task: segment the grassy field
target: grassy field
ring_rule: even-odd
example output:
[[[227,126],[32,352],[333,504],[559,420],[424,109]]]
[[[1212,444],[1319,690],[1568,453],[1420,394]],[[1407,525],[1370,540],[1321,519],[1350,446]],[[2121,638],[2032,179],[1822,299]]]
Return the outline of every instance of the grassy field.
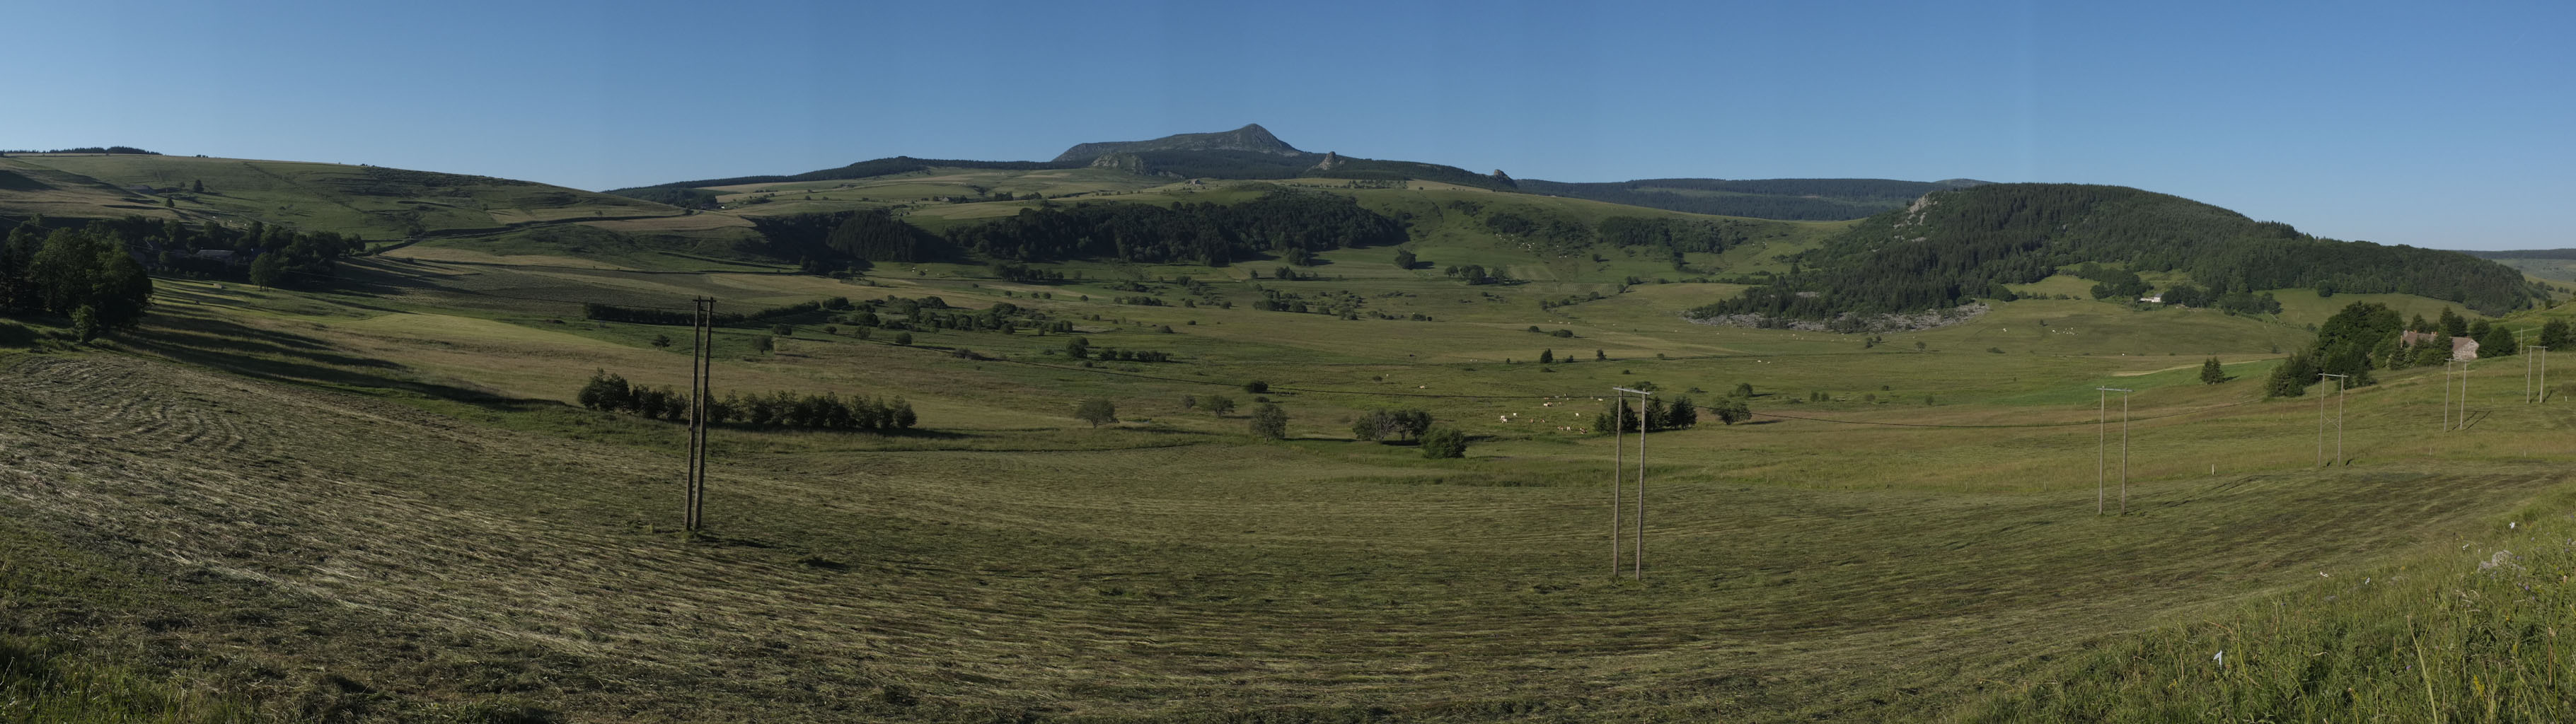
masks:
[[[1416,212],[1421,259],[1505,267],[1523,283],[1479,286],[1392,265],[1392,248],[1334,250],[1287,282],[1266,261],[1223,267],[1071,262],[1063,284],[1004,283],[973,263],[886,264],[850,280],[801,275],[696,247],[522,231],[415,244],[344,265],[345,288],[315,294],[164,278],[143,328],[80,346],[48,319],[1,324],[0,477],[0,721],[1927,721],[2567,718],[2565,629],[2570,502],[2567,398],[2525,403],[2520,359],[2482,361],[2471,374],[2466,429],[2449,432],[2439,371],[2390,371],[2320,411],[2318,396],[2262,400],[2261,381],[2314,323],[2356,299],[2438,312],[2424,299],[2281,291],[2284,313],[2260,318],[2099,302],[2062,277],[1967,323],[1917,332],[1853,335],[1701,325],[1679,315],[1744,287],[1684,281],[1665,258],[1554,254],[1474,232],[1447,202],[1506,203],[1592,221],[1615,206],[1460,189],[1341,189],[1376,209]],[[868,329],[841,311],[783,317],[719,330],[713,378],[719,393],[783,390],[906,399],[924,428],[906,435],[715,429],[708,531],[677,532],[681,426],[567,405],[595,369],[655,387],[685,384],[684,329],[583,319],[584,302],[669,307],[699,295],[735,313],[816,300],[938,297],[956,311],[1010,304],[1075,332]],[[1645,580],[1609,576],[1608,476],[1639,453],[1594,432],[1609,387],[1647,387],[1709,404],[1748,384],[1753,420],[1651,434]],[[1353,417],[1383,407],[1424,409],[1472,440],[1464,459],[1426,460],[1416,446],[1351,440]],[[1761,239],[1693,264],[1764,269],[1842,227],[1768,222]],[[913,179],[739,190],[859,205],[958,181],[935,172]],[[682,237],[741,232],[730,212],[544,227],[646,225]],[[1249,436],[1245,410],[1211,414],[1210,396],[1287,410],[1286,440]],[[1250,198],[1260,186],[1223,184],[1125,197],[1139,203]],[[1099,347],[1170,352],[1170,363],[1072,358],[1073,336]],[[916,206],[912,218],[1011,212],[1013,202]],[[1266,291],[1354,314],[1255,311]],[[1114,401],[1120,421],[1094,428],[1073,414],[1087,399]],[[2214,356],[2231,379],[2203,385],[2199,367]]]
[[[513,180],[357,165],[238,159],[132,155],[42,154],[10,156],[4,168],[41,170],[67,179],[87,179],[103,188],[120,189],[148,185],[159,191],[152,195],[123,192],[136,200],[55,214],[82,218],[126,211],[150,217],[252,219],[314,231],[336,232],[373,240],[505,230],[512,227],[613,218],[680,216],[678,208],[633,199]],[[0,197],[0,202],[17,209],[16,199]],[[75,184],[58,180],[51,185],[67,189]]]

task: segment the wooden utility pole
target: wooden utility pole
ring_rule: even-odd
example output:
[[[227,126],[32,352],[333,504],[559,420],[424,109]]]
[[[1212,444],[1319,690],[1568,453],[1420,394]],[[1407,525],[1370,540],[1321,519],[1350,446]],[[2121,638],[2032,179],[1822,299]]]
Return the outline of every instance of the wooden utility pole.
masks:
[[[702,528],[708,428],[711,421],[709,411],[712,395],[710,387],[712,360],[712,328],[715,298],[694,298],[695,308],[693,316],[691,390],[689,408],[689,432],[684,509],[685,529],[694,532]]]
[[[2097,448],[2097,516],[2104,512],[2105,482],[2107,463],[2107,392],[2114,391],[2123,392],[2123,460],[2120,491],[2120,513],[2125,516],[2126,492],[2125,484],[2128,455],[2128,394],[2134,390],[2121,388],[2097,388],[2097,414],[2099,418],[2100,430]]]
[[[2538,352],[2537,371],[2537,384],[2527,382],[2527,389],[2526,400],[2533,403],[2540,403],[2545,402],[2548,395],[2545,380],[2547,346],[2536,344],[2527,349]],[[2527,355],[2527,370],[2534,364]]]
[[[1621,560],[1621,546],[1624,529],[1621,510],[1624,499],[1622,494],[1625,472],[1623,456],[1624,444],[1625,396],[1621,395],[1613,398],[1608,424],[1614,428],[1614,458],[1611,508],[1613,515],[1613,529],[1609,540],[1611,549],[1609,574],[1615,579]]]
[[[1619,406],[1624,408],[1625,393],[1635,393],[1641,402],[1637,409],[1640,422],[1639,447],[1639,465],[1637,469],[1635,512],[1636,525],[1635,544],[1632,560],[1632,579],[1642,580],[1643,557],[1645,550],[1645,513],[1644,490],[1646,475],[1646,438],[1652,421],[1645,413],[1647,407],[1644,403],[1651,393],[1640,390],[1613,387],[1615,391],[1622,393]],[[1623,410],[1614,425],[1624,429],[1625,414]],[[1613,547],[1615,552],[1617,542],[1614,535]],[[1613,574],[1615,577],[1616,569],[1614,560]]]
[[[2341,427],[2344,383],[2349,375],[2321,373],[2319,378],[2335,378],[2338,385],[2338,393],[2336,400],[2335,433],[2337,454],[2335,458],[2336,464],[2342,464],[2343,454]],[[2318,452],[2321,466],[2326,464],[2323,454],[2324,440],[2324,417],[2325,399],[2320,392],[2320,427]]]

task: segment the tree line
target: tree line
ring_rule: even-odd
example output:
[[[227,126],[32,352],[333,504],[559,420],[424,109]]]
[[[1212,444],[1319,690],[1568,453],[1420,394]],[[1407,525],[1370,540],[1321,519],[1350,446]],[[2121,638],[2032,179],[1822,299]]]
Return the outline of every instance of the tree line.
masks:
[[[807,394],[777,391],[743,396],[730,392],[721,400],[709,400],[706,409],[708,421],[718,424],[741,423],[752,427],[884,432],[914,429],[919,419],[909,404],[901,398],[882,399],[859,396],[843,399],[835,393]],[[576,399],[582,407],[593,410],[632,414],[651,419],[678,421],[688,417],[690,402],[686,393],[677,393],[669,387],[648,387],[631,384],[621,376],[600,369],[579,392]]]
[[[82,147],[41,151],[37,150],[0,150],[0,155],[13,154],[119,154],[142,155],[164,155],[157,152],[122,145],[103,147]]]
[[[1932,194],[1920,208],[1894,210],[1873,216],[1795,258],[1800,269],[1740,296],[1693,310],[1694,317],[1742,314],[1820,320],[1954,307],[1980,297],[2010,299],[2003,285],[2036,282],[2082,261],[2118,264],[2128,271],[2181,272],[2217,299],[2269,289],[2324,286],[2322,292],[2403,293],[2449,300],[2492,315],[2526,307],[2540,294],[2509,267],[2456,252],[2342,241],[2305,235],[2286,224],[2254,221],[2231,211],[2177,197],[2114,186],[2063,184],[1995,184]]]
[[[863,210],[752,218],[753,225],[765,240],[763,252],[776,258],[797,260],[810,271],[849,266],[854,262],[915,262],[941,258],[944,250],[940,238],[897,218],[884,209]]]
[[[2308,386],[2322,382],[2321,374],[2345,375],[2345,387],[2376,385],[2372,370],[2444,365],[2454,355],[2454,338],[2466,337],[2478,343],[2477,353],[2481,359],[2519,355],[2519,342],[2512,330],[2483,319],[2472,321],[2445,307],[2434,321],[2419,315],[2404,321],[2397,312],[2378,302],[2357,302],[2348,305],[2319,326],[2313,344],[2288,356],[2265,381],[2265,393],[2273,398],[2302,396]],[[2549,345],[2565,342],[2570,336],[2566,320],[2551,320],[2541,328],[2537,344]],[[2406,331],[2422,335],[2416,344],[2405,344]]]
[[[1235,205],[1181,203],[1170,207],[1125,203],[1091,203],[1023,209],[1017,215],[988,223],[951,229],[947,235],[952,245],[1001,260],[1026,261],[1096,258],[1144,262],[1184,262],[1223,266],[1262,252],[1323,251],[1339,248],[1398,244],[1407,238],[1398,221],[1360,207],[1351,197],[1326,193],[1278,191]]]
[[[82,231],[134,252],[150,270],[169,275],[248,282],[268,288],[323,289],[337,284],[337,261],[364,250],[365,240],[332,232],[306,232],[256,221],[241,229],[209,221],[192,225],[178,220],[129,216],[91,221]],[[26,223],[41,233],[46,220],[37,216]]]
[[[136,327],[149,307],[153,285],[142,264],[109,234],[98,232],[96,224],[84,229],[46,229],[35,219],[14,228],[0,248],[0,315],[52,314],[67,318],[77,336],[86,342],[112,330]]]

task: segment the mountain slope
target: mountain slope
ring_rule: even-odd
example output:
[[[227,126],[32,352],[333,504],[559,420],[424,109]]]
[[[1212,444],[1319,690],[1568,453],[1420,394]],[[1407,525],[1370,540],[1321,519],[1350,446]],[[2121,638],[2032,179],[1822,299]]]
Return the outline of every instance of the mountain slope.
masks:
[[[1854,220],[1899,207],[1927,193],[1989,183],[1966,179],[1924,182],[1877,179],[1775,179],[1735,180],[1700,178],[1675,178],[1603,183],[1572,183],[1525,179],[1518,184],[1523,191],[1696,213],[1792,220]]]
[[[683,210],[653,202],[513,179],[341,164],[149,155],[12,155],[2,167],[24,182],[0,183],[0,217],[42,213],[55,218],[112,218],[132,215],[197,221],[251,222],[382,239],[492,232],[556,223],[680,216]]]
[[[2184,274],[2211,296],[2293,287],[2315,287],[2343,292],[2412,294],[2451,301],[2493,315],[2527,307],[2538,295],[2513,269],[2457,252],[2317,238],[2276,222],[2257,222],[2232,211],[2179,197],[2114,186],[2059,184],[1996,184],[1930,194],[1907,208],[1874,215],[1796,259],[1805,269],[1737,298],[1695,309],[1696,316],[1745,315],[1857,323],[1870,316],[1945,308],[1983,297],[2011,298],[2001,285],[2036,282],[2072,265],[2097,262],[2135,271]]]
[[[1101,156],[1112,153],[1137,153],[1153,151],[1238,151],[1292,157],[1313,156],[1282,141],[1258,124],[1248,124],[1237,129],[1221,132],[1178,134],[1142,141],[1080,143],[1070,148],[1054,159],[1053,163],[1063,164],[1088,163]]]

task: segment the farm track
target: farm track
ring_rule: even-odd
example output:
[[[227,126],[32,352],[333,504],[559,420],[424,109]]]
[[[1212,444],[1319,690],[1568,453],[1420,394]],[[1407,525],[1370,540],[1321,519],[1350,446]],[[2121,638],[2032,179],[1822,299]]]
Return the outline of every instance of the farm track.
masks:
[[[327,602],[348,642],[305,663],[370,671],[380,685],[438,695],[455,685],[450,651],[403,653],[422,632],[520,645],[549,682],[536,689],[565,709],[630,720],[697,720],[712,711],[825,711],[902,686],[920,705],[869,704],[873,716],[946,717],[981,708],[1078,717],[1151,718],[1212,709],[1422,710],[1522,701],[1612,718],[1702,718],[1745,709],[1874,719],[1871,699],[1900,686],[1959,687],[1958,671],[2005,665],[2195,604],[2217,602],[2377,555],[2517,501],[2560,478],[2539,470],[2437,475],[2406,471],[2238,476],[2140,487],[2129,518],[2094,518],[2076,494],[2016,495],[1831,491],[1673,479],[1656,485],[1649,583],[1609,583],[1599,488],[1510,488],[1362,483],[1407,471],[1323,461],[1280,447],[1215,445],[1028,454],[958,451],[746,455],[717,466],[709,508],[717,535],[686,542],[671,535],[669,455],[496,430],[365,398],[278,386],[133,357],[24,355],[1,361],[0,456],[0,498],[19,518],[180,573],[257,582],[300,600]]]

